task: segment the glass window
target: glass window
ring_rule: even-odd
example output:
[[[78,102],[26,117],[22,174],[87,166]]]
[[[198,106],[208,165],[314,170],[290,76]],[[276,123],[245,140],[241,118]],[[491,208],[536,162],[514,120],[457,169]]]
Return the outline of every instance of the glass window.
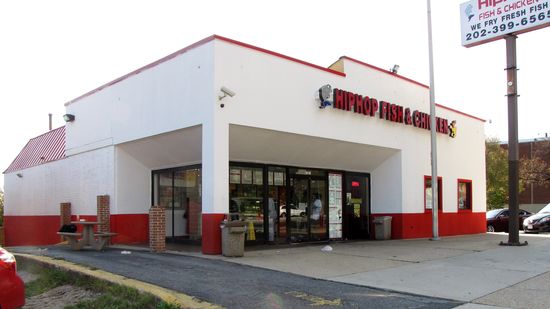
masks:
[[[277,242],[285,242],[287,237],[286,224],[286,169],[279,167],[269,167],[268,170],[268,241]]]
[[[231,166],[230,168],[229,188],[230,192],[229,211],[231,219],[236,220],[242,220],[246,222],[247,231],[245,236],[247,241],[264,241],[264,203],[263,168],[259,167]]]
[[[425,209],[427,210],[431,210],[432,208],[432,181],[431,176],[424,176],[424,181],[425,203]],[[438,210],[441,211],[442,209],[442,178],[438,176]]]
[[[461,210],[471,210],[472,208],[472,185],[470,180],[458,180],[458,209]]]
[[[166,237],[197,240],[201,239],[202,194],[201,189],[201,168],[192,168],[188,169],[183,168],[166,171],[153,171],[153,204],[165,207],[166,221]]]

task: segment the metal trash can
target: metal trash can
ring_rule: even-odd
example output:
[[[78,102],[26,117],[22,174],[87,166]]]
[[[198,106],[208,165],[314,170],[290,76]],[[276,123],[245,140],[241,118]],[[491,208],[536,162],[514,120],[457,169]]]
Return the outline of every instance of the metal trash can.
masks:
[[[387,240],[391,239],[391,225],[392,217],[390,216],[379,216],[381,217],[377,217],[374,219],[375,231],[375,239],[378,240]]]
[[[222,233],[222,255],[230,257],[242,257],[244,254],[244,247],[245,225],[245,221],[229,221],[223,220],[220,226]]]

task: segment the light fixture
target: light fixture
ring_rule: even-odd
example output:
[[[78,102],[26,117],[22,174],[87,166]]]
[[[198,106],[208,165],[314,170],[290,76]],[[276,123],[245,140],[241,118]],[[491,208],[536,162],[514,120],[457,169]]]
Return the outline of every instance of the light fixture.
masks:
[[[390,69],[391,73],[397,74],[398,71],[400,67],[398,64],[396,64]]]
[[[22,175],[24,174],[20,173],[15,174],[17,175],[17,177],[21,178],[24,176]]]
[[[71,122],[75,120],[75,116],[72,114],[64,114],[63,117],[64,121],[67,122]]]

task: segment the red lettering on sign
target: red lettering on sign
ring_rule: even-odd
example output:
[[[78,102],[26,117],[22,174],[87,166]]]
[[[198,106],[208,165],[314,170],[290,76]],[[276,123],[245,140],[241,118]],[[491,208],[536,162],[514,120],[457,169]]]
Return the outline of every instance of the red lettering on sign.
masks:
[[[403,123],[403,107],[401,106],[397,106],[397,111],[396,122]]]
[[[348,102],[347,103],[346,110],[348,111],[352,110],[355,104],[355,94],[348,92],[347,95]]]
[[[409,108],[405,108],[399,105],[384,101],[378,101],[377,99],[366,96],[364,97],[360,95],[350,92],[335,88],[333,92],[333,107],[339,109],[349,111],[367,116],[374,117],[377,111],[379,112],[379,118],[394,122],[401,123],[430,131],[431,123],[429,114],[421,112],[417,110],[413,111]],[[448,134],[450,131],[447,119],[436,117],[435,126],[436,133]],[[499,1],[497,0],[488,0],[491,1]]]
[[[405,124],[410,125],[412,124],[412,119],[411,112],[410,108],[406,108],[405,111],[405,120],[404,118]]]
[[[334,107],[335,108],[341,109],[345,109],[344,95],[344,91],[339,89],[334,89],[333,93]]]
[[[370,100],[371,107],[370,116],[373,117],[378,109],[379,108],[379,104],[377,100],[378,99],[372,98]]]
[[[370,113],[371,105],[370,98],[367,96],[365,96],[363,100],[363,108],[362,113],[365,115],[369,115]]]
[[[356,98],[355,110],[353,111],[356,113],[363,113],[363,99],[361,95],[357,95]]]

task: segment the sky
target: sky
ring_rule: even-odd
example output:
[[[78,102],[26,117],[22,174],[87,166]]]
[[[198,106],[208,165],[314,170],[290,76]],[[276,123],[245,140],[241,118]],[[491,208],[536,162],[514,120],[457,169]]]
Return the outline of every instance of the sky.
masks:
[[[220,35],[326,67],[344,55],[385,69],[400,64],[399,74],[425,84],[430,85],[427,25],[427,2],[422,0],[303,0],[251,1],[243,0],[221,1],[210,0],[190,1],[96,0],[92,1],[66,0],[37,1],[31,0],[0,0],[0,170],[4,172],[29,139],[48,131],[48,113],[53,113],[53,128],[63,126],[64,103],[121,76],[213,34]],[[486,135],[507,141],[506,65],[505,42],[501,40],[469,48],[461,47],[459,4],[466,0],[433,0],[432,7],[435,99],[438,103],[487,120],[485,124]],[[548,95],[550,64],[550,27],[519,35],[517,42],[519,109],[519,139],[539,138],[550,131],[550,100]],[[0,177],[0,189],[4,178]]]

